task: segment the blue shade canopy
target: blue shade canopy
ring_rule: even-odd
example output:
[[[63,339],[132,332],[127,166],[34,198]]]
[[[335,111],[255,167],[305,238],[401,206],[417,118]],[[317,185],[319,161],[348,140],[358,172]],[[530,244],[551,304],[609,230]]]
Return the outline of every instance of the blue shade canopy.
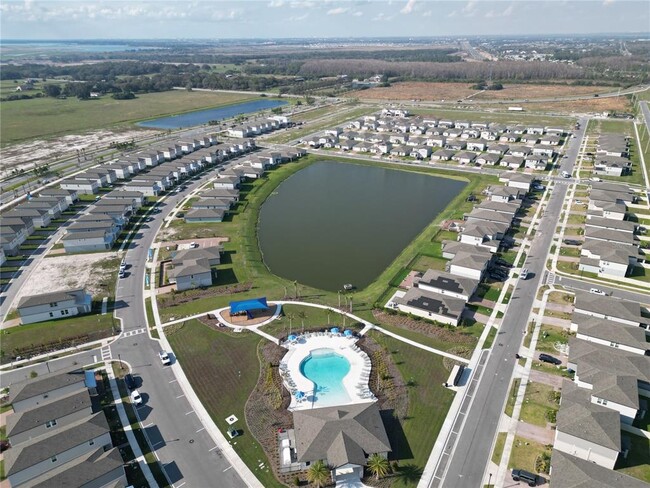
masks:
[[[251,300],[234,301],[230,302],[230,312],[231,314],[244,312],[248,312],[254,310],[260,310],[268,308],[266,297],[260,297],[262,298],[250,299]]]
[[[344,331],[344,335],[347,336],[352,336],[353,334],[353,332],[351,330],[347,329]]]
[[[302,391],[297,391],[295,394],[296,399],[301,399],[305,397],[305,393]]]
[[[333,328],[331,328],[330,332],[333,333],[339,333],[339,328],[335,327]]]
[[[293,341],[297,339],[297,336],[292,334],[293,335],[289,335],[288,338],[289,341]]]

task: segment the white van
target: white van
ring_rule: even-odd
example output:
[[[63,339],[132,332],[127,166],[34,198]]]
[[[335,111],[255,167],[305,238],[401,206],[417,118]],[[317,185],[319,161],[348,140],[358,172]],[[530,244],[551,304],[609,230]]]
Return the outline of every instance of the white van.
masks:
[[[570,178],[571,174],[566,171],[562,171],[561,174],[562,177],[566,178]]]

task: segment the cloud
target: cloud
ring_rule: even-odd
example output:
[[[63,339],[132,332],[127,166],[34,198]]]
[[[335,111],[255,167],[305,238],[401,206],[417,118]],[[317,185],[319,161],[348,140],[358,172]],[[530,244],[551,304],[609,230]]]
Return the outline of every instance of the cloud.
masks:
[[[477,1],[473,0],[471,0],[467,2],[467,4],[461,9],[460,13],[465,15],[463,16],[470,17],[474,15],[475,15],[476,11]]]
[[[272,8],[276,8],[284,6],[286,4],[285,0],[272,0],[268,5],[268,7]]]
[[[405,14],[410,14],[414,9],[416,2],[416,0],[408,0],[406,4],[400,11],[400,13]]]
[[[381,21],[385,22],[390,21],[393,19],[393,16],[389,16],[382,12],[379,12],[373,19],[372,17],[372,21]]]
[[[338,15],[343,14],[349,11],[351,9],[344,7],[336,7],[338,8],[334,8],[327,11],[327,15]]]
[[[420,16],[425,17],[431,17],[432,15],[432,11],[430,10],[425,12]]]
[[[510,4],[510,5],[500,12],[496,12],[492,10],[488,11],[485,15],[486,18],[490,18],[507,17],[511,16],[514,10],[514,4]]]
[[[360,17],[363,16],[363,12],[359,11],[357,11],[352,14],[352,15],[356,17]]]
[[[603,6],[607,7],[615,3],[616,0],[603,0]]]
[[[296,22],[304,20],[309,17],[309,13],[304,13],[304,14],[296,16],[292,16],[287,19],[292,22]]]

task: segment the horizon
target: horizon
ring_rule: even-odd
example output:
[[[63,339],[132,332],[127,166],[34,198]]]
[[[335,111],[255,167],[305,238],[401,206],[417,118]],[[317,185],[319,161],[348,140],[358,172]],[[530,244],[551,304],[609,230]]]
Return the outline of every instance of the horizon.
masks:
[[[27,41],[66,40],[171,40],[301,39],[384,38],[389,29],[393,38],[426,38],[504,36],[578,36],[648,34],[650,22],[650,2],[635,0],[536,1],[464,0],[429,1],[423,0],[325,0],[318,2],[310,0],[252,0],[248,1],[202,0],[181,4],[164,0],[99,0],[95,1],[71,0],[5,0],[0,6],[2,39]],[[294,35],[286,37],[289,29]]]

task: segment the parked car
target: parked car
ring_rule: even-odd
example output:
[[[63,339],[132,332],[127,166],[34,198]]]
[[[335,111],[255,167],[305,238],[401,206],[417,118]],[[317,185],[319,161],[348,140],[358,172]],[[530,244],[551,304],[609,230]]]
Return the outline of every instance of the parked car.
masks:
[[[520,277],[522,280],[526,280],[529,272],[527,268],[524,268],[521,270]]]
[[[129,390],[135,390],[136,388],[136,384],[135,379],[132,374],[128,374],[124,376],[124,381],[126,385]]]
[[[142,405],[143,401],[141,396],[138,390],[133,390],[130,395],[131,402],[136,406]]]
[[[118,276],[120,279],[125,278],[126,274],[124,269],[120,269],[118,273]]]
[[[524,470],[517,469],[513,469],[511,474],[513,481],[521,481],[526,482],[529,486],[533,487],[537,485],[539,477],[535,474]]]
[[[189,244],[189,248],[192,249],[197,248],[199,247],[197,243],[196,242],[192,242]]]
[[[607,296],[608,294],[604,291],[600,289],[596,288],[591,288],[589,291],[590,293],[600,295]]]
[[[565,178],[570,178],[571,176],[571,174],[566,171],[562,171],[561,174],[562,177]]]
[[[577,240],[569,239],[565,239],[564,242],[567,245],[581,245],[581,241]]]
[[[167,352],[163,350],[159,352],[159,356],[163,365],[169,365],[171,364],[171,360]]]
[[[541,353],[539,356],[540,361],[552,364],[557,365],[561,364],[561,360],[550,355],[545,353]]]

